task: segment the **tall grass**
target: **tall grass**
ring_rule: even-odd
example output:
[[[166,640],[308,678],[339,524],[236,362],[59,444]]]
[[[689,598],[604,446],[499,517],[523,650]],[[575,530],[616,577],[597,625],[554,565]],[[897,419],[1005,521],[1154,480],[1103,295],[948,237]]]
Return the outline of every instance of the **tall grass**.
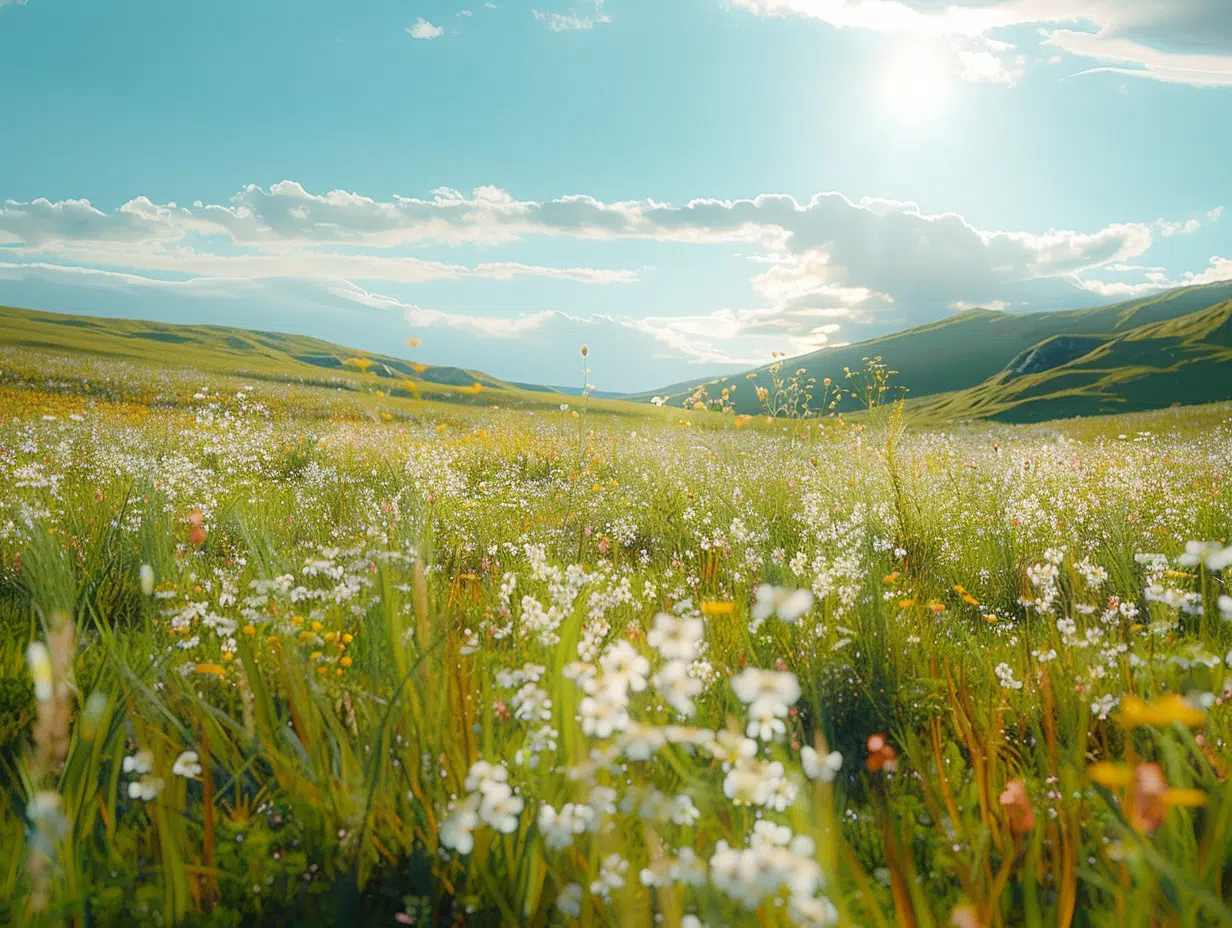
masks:
[[[0,393],[0,666],[9,682],[1,691],[0,921],[13,924],[444,924],[996,926],[1211,925],[1232,923],[1232,806],[1226,582],[1232,494],[1225,476],[1232,433],[1224,423],[1176,439],[1110,421],[1101,433],[998,429],[958,434],[912,432],[898,405],[874,402],[858,422],[739,422],[719,414],[614,418],[592,408],[537,414],[421,406],[417,423],[329,416],[336,396],[308,391],[277,407],[261,390],[224,387],[182,407],[92,406],[84,391]]]

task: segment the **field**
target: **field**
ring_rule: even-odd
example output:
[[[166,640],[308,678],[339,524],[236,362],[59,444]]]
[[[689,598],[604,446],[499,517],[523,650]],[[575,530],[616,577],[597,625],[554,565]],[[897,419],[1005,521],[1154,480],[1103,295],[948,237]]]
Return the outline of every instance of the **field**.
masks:
[[[499,925],[1206,926],[1232,923],[1232,625],[1232,408],[1228,404],[1026,426],[932,426],[886,396],[859,415],[796,421],[471,387],[429,398],[359,368],[319,381],[262,367],[260,377],[29,345],[0,350],[0,775],[0,923],[25,925]]]

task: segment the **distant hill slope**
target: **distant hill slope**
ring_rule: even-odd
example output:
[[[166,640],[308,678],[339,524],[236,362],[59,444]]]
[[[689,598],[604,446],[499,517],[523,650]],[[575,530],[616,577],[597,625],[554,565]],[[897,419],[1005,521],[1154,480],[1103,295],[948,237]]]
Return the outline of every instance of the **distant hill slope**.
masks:
[[[529,397],[520,388],[483,373],[446,366],[430,366],[390,356],[341,346],[308,336],[221,326],[169,324],[137,320],[71,315],[0,306],[0,345],[59,353],[73,353],[255,378],[329,385],[334,382],[363,383],[396,395],[413,395],[431,399],[472,402],[480,391],[500,391],[524,405],[547,405],[545,400]]]
[[[1174,289],[1151,297],[1083,310],[1014,314],[979,309],[961,312],[936,322],[880,338],[785,359],[780,376],[804,368],[804,377],[843,379],[843,368],[862,369],[864,357],[879,356],[896,372],[895,382],[907,388],[911,407],[939,418],[992,417],[1014,421],[1143,409],[1232,398],[1232,370],[1217,342],[1224,330],[1217,321],[1232,296],[1232,282]],[[657,394],[679,405],[699,384],[708,384],[711,397],[718,394],[720,384],[737,384],[735,410],[753,414],[763,410],[744,372],[723,378],[677,384],[659,391],[627,397],[642,402]],[[755,369],[757,384],[771,385],[767,366]]]

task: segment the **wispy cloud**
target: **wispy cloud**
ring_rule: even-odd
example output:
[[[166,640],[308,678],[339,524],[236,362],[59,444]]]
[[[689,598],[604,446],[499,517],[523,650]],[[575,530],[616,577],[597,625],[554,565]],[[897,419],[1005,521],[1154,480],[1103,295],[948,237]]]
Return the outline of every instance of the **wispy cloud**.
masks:
[[[1219,0],[1168,0],[1162,3],[1145,0],[978,0],[941,4],[926,0],[730,0],[733,6],[763,16],[798,16],[820,20],[836,27],[945,39],[951,43],[961,63],[961,73],[969,80],[1013,84],[1023,64],[1016,56],[1010,59],[989,35],[1001,29],[1031,24],[1062,28],[1046,29],[1044,44],[1076,56],[1113,64],[1081,72],[1108,70],[1155,80],[1197,86],[1232,86],[1232,31],[1229,27],[1227,4]]]
[[[595,10],[593,15],[579,14],[572,10],[567,13],[545,12],[532,8],[532,16],[552,32],[588,30],[599,24],[607,24],[611,22],[610,17],[602,12],[603,0],[595,0]]]

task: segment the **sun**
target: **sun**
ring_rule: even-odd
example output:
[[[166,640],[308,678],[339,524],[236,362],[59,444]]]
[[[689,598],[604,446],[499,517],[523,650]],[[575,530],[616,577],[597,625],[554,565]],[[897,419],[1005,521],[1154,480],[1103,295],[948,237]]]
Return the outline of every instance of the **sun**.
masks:
[[[881,81],[881,94],[886,106],[899,118],[909,121],[921,121],[934,118],[941,109],[948,95],[950,80],[949,62],[943,52],[929,44],[919,43],[900,47],[887,62]]]

